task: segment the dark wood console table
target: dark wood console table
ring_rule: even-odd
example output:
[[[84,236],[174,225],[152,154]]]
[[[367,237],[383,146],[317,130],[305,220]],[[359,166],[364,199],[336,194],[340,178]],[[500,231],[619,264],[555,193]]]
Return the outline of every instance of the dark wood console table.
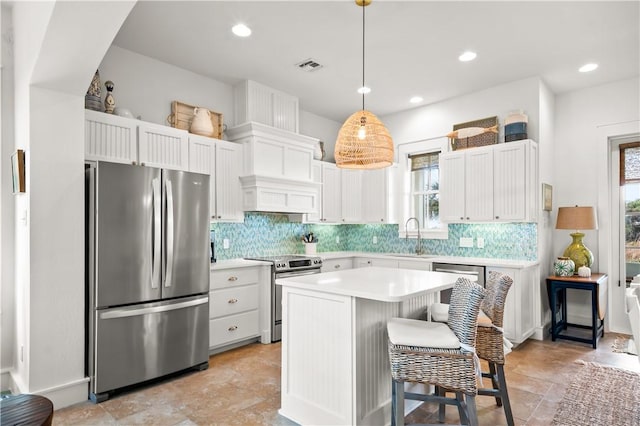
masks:
[[[604,318],[606,313],[608,278],[606,274],[600,273],[592,273],[591,277],[585,278],[576,275],[567,277],[555,276],[549,276],[546,281],[552,317],[550,333],[553,341],[557,339],[563,339],[586,343],[590,343],[595,350],[598,338],[604,336]],[[586,290],[591,293],[591,326],[569,323],[567,317],[566,289]],[[573,327],[591,330],[591,339],[568,334],[568,327]]]

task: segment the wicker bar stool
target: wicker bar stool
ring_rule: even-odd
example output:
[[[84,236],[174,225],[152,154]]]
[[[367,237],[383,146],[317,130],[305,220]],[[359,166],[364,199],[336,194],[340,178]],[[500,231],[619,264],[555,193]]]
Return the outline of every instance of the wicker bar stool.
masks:
[[[482,302],[478,320],[478,326],[476,342],[476,351],[479,358],[488,361],[489,372],[482,372],[482,377],[491,378],[492,388],[478,388],[478,395],[485,396],[494,396],[497,406],[503,406],[508,426],[514,425],[504,370],[505,358],[505,350],[510,351],[511,344],[504,337],[503,327],[504,307],[508,292],[513,283],[510,276],[495,271],[489,271],[485,288],[486,295]],[[433,321],[445,322],[449,320],[444,313],[447,304],[434,304],[431,308]],[[445,405],[440,405],[440,421],[444,418]]]
[[[485,292],[481,286],[464,278],[459,278],[453,288],[449,310],[449,320],[448,324],[401,318],[393,318],[387,322],[389,356],[392,378],[392,425],[399,426],[404,425],[404,400],[409,399],[456,405],[460,413],[461,423],[478,425],[475,398],[477,391],[477,374],[479,370],[479,362],[474,349],[479,308]],[[455,399],[435,394],[404,393],[404,382],[424,383],[457,392]]]

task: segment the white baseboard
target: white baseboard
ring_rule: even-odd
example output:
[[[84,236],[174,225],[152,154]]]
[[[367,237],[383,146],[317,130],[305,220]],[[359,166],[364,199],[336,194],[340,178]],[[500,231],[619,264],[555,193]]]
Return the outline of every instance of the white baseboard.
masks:
[[[10,369],[4,369],[0,371],[0,391],[4,391],[9,390],[13,393],[16,386],[12,379]]]
[[[20,386],[16,377],[11,374],[10,379],[16,387],[12,389],[12,393],[26,393],[40,395],[45,397],[52,401],[55,410],[88,400],[88,392],[89,378],[85,377],[74,381],[43,389],[29,389],[25,386]]]

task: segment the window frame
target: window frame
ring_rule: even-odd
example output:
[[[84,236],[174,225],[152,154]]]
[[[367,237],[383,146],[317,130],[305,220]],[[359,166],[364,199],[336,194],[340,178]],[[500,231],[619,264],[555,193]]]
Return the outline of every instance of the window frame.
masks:
[[[399,238],[417,238],[418,230],[409,228],[405,233],[405,226],[408,219],[413,216],[413,194],[411,170],[411,161],[409,156],[423,153],[436,152],[444,153],[448,151],[448,139],[445,137],[437,137],[439,138],[427,139],[397,145],[398,159],[397,182],[396,189],[400,197],[397,204],[397,216],[400,220],[398,230]],[[442,227],[438,228],[427,228],[421,223],[420,235],[422,239],[448,239],[448,224],[441,221]],[[441,192],[441,182],[438,191]],[[440,204],[440,211],[443,209]],[[411,225],[416,223],[412,221]]]

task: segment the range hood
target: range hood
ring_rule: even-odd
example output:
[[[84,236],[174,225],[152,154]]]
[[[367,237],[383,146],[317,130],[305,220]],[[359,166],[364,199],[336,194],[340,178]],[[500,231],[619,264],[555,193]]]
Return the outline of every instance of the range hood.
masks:
[[[249,122],[226,130],[226,134],[229,140],[243,145],[244,174],[240,177],[243,195],[243,210],[248,211],[286,213],[318,213],[321,183],[314,182],[312,165],[314,148],[319,143],[317,139],[254,122]]]

